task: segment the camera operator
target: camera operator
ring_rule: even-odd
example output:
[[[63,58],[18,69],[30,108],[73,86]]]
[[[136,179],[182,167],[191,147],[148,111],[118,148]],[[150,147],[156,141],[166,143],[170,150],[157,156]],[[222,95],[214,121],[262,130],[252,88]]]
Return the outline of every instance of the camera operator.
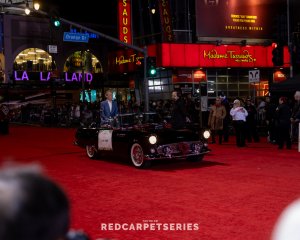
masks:
[[[60,187],[50,179],[41,174],[40,167],[30,166],[13,167],[5,168],[0,171],[0,240],[88,240],[87,236],[83,234],[73,233],[68,232],[70,221],[70,208],[68,198]]]

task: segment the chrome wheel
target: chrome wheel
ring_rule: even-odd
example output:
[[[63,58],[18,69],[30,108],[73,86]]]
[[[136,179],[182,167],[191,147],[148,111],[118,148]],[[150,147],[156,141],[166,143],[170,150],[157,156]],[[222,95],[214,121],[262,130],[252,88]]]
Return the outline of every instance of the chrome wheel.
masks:
[[[95,145],[86,145],[86,152],[88,157],[92,159],[96,158],[97,156],[97,151]]]
[[[142,167],[144,163],[145,163],[144,158],[143,150],[140,144],[136,143],[134,143],[131,147],[130,154],[131,160],[135,167]]]

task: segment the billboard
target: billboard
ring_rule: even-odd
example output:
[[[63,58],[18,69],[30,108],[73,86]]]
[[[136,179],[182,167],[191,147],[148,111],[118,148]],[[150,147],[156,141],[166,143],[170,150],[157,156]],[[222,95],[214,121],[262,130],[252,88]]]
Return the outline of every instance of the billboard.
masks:
[[[274,31],[275,20],[279,13],[285,9],[286,9],[285,0],[196,0],[196,30],[198,38],[205,37],[241,38],[270,39]]]

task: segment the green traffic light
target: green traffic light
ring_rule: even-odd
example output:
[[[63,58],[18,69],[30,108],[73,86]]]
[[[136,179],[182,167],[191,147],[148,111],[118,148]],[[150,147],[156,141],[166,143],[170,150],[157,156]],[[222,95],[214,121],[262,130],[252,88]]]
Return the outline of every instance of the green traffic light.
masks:
[[[61,23],[58,19],[57,19],[53,21],[54,26],[56,27],[60,27]]]
[[[154,68],[153,67],[150,71],[150,75],[155,75],[156,73],[156,69]]]

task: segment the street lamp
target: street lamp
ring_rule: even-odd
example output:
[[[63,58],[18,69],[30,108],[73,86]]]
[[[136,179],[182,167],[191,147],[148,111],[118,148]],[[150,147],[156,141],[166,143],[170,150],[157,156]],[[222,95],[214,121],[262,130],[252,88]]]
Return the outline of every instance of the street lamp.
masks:
[[[30,13],[29,4],[27,0],[26,5],[25,10],[24,10],[26,15],[29,15]]]
[[[16,13],[20,11],[24,11],[25,14],[28,15],[30,14],[32,10],[38,11],[40,8],[40,2],[39,4],[38,0],[14,0],[5,0],[5,2],[4,4],[2,0],[0,4],[1,8],[1,12],[8,12]],[[3,8],[3,11],[2,10]]]
[[[35,10],[38,11],[40,7],[40,6],[39,2],[34,2],[34,4],[33,5]]]
[[[151,12],[153,14],[155,14],[156,10],[155,7],[152,7]]]

